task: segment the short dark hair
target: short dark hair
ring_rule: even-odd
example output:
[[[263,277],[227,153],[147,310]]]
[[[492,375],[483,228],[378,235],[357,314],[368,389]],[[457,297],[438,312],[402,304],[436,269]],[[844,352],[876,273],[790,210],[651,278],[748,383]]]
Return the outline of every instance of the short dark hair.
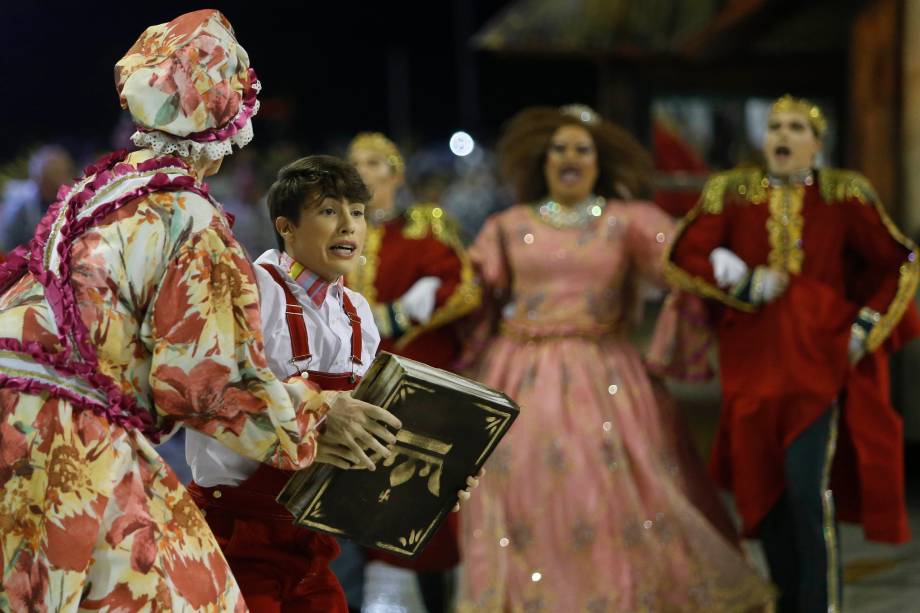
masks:
[[[285,166],[278,172],[275,182],[270,186],[267,196],[267,204],[271,221],[276,234],[279,249],[284,250],[284,241],[275,227],[276,218],[283,216],[298,224],[303,209],[320,203],[327,198],[365,204],[371,200],[371,194],[353,165],[337,157],[326,155],[314,155],[301,158]]]

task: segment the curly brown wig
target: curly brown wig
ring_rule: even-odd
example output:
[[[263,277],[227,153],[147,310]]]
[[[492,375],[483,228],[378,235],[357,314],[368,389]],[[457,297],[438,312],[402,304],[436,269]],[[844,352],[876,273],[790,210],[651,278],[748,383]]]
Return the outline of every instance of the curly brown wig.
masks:
[[[552,136],[563,125],[578,125],[589,131],[596,147],[599,173],[594,192],[606,198],[647,197],[651,191],[652,159],[635,138],[609,121],[601,119],[591,112],[591,121],[584,121],[576,114],[567,114],[557,107],[540,106],[525,108],[506,123],[497,146],[500,168],[503,177],[515,187],[518,200],[522,202],[536,202],[549,195],[543,169]]]

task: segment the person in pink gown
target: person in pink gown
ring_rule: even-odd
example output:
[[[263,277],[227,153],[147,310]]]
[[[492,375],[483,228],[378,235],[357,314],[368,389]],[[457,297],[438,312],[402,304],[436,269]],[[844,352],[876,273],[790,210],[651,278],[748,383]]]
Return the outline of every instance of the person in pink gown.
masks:
[[[537,107],[524,110],[508,123],[498,147],[503,170],[523,202],[489,218],[469,252],[479,271],[486,301],[470,343],[474,377],[514,398],[521,405],[521,415],[488,463],[488,474],[460,521],[464,564],[460,589],[460,611],[571,611],[599,613],[627,611],[747,611],[770,605],[774,590],[745,561],[729,521],[667,393],[648,375],[648,365],[629,337],[646,284],[663,286],[663,253],[676,225],[652,203],[634,199],[646,189],[651,166],[646,154],[634,139],[586,107],[574,105],[561,108]],[[666,302],[651,347],[662,372],[704,377],[707,368],[702,306],[688,295],[671,295]]]

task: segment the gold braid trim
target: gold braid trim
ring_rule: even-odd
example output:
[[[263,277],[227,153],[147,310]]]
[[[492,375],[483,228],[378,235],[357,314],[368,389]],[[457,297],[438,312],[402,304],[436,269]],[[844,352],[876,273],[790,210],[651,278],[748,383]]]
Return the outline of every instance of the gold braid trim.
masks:
[[[665,251],[664,258],[664,276],[674,286],[705,298],[711,298],[740,311],[747,313],[755,313],[758,309],[753,305],[738,299],[728,293],[723,291],[705,279],[689,273],[671,260],[671,253],[681,236],[694,220],[701,215],[716,215],[721,214],[722,210],[721,204],[717,213],[711,213],[711,202],[706,199],[712,196],[705,191],[699,202],[678,224],[674,234],[674,239]],[[721,184],[716,184],[716,188],[725,192]]]
[[[379,266],[379,253],[385,231],[384,226],[372,226],[368,224],[367,231],[363,253],[364,261],[347,279],[349,288],[361,294],[372,307],[377,304],[377,291],[375,285],[377,273]]]
[[[699,205],[706,214],[720,214],[723,210],[726,199],[743,200],[751,204],[761,204],[767,201],[767,190],[769,183],[760,168],[739,168],[728,171],[717,173],[710,177],[705,184]]]
[[[391,320],[390,319],[387,307],[385,304],[373,304],[371,308],[375,323],[382,338],[387,339],[394,337],[394,332]]]
[[[840,594],[837,568],[839,564],[839,547],[837,540],[836,512],[833,493],[830,487],[831,470],[836,449],[839,425],[839,405],[835,399],[832,407],[831,421],[825,449],[824,465],[822,471],[821,487],[822,509],[822,530],[827,558],[826,576],[828,591],[828,613],[841,613]]]
[[[406,213],[407,222],[402,234],[407,238],[420,240],[430,235],[451,248],[461,263],[460,282],[451,295],[441,307],[436,309],[427,323],[411,327],[396,343],[396,349],[404,348],[420,335],[454,321],[478,308],[481,302],[481,288],[477,281],[473,265],[461,241],[458,228],[454,220],[440,207],[432,205],[418,205],[409,208]]]
[[[769,194],[769,215],[766,225],[771,250],[768,255],[768,263],[770,268],[787,271],[793,274],[800,274],[805,256],[801,243],[804,224],[803,212],[805,187],[801,185],[774,187]]]
[[[871,352],[878,348],[888,337],[899,322],[908,307],[914,299],[920,277],[920,263],[916,246],[901,232],[887,214],[884,208],[878,200],[872,200],[871,204],[877,211],[884,225],[895,240],[906,248],[910,250],[910,254],[899,268],[899,274],[898,287],[894,298],[876,324],[872,328],[866,340],[866,349]]]
[[[854,199],[864,204],[880,201],[869,180],[858,172],[846,170],[829,168],[823,168],[818,171],[818,180],[821,197],[825,203],[832,204]]]
[[[409,207],[404,214],[407,222],[403,230],[403,237],[418,240],[426,238],[430,234],[443,243],[449,244],[456,239],[459,243],[459,231],[455,222],[440,206],[429,204],[420,204]]]
[[[920,277],[920,262],[916,245],[902,233],[888,215],[870,182],[858,172],[828,168],[819,170],[818,176],[820,192],[823,200],[829,204],[837,203],[848,200],[856,200],[863,204],[874,207],[883,224],[895,241],[912,252],[900,266],[898,286],[895,296],[889,306],[869,332],[865,343],[867,352],[874,351],[886,340],[900,320],[908,306],[914,299]]]

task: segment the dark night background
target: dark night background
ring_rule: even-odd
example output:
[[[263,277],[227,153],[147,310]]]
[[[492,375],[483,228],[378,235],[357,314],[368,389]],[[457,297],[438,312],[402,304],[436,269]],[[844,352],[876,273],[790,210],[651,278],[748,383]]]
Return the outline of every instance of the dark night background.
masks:
[[[842,115],[846,114],[848,34],[854,11],[865,3],[858,0],[762,0],[744,23],[726,25],[715,16],[734,5],[727,0],[637,3],[629,10],[639,27],[633,31],[601,34],[606,51],[562,53],[552,47],[549,32],[570,33],[584,7],[605,5],[577,0],[564,0],[566,18],[538,25],[528,48],[495,52],[475,49],[473,35],[517,4],[511,0],[416,0],[386,3],[343,0],[301,3],[224,1],[208,4],[166,1],[146,5],[121,2],[7,2],[0,13],[0,65],[6,86],[0,104],[3,120],[0,161],[23,155],[42,142],[59,141],[78,154],[111,148],[111,133],[120,116],[113,83],[113,66],[146,27],[201,8],[218,8],[228,16],[262,81],[262,109],[255,123],[257,149],[266,148],[281,140],[295,143],[302,152],[338,152],[356,131],[379,130],[388,133],[408,153],[434,144],[443,146],[455,130],[469,131],[479,142],[492,143],[504,121],[526,105],[588,103],[651,146],[649,108],[655,95],[775,96],[790,91],[818,98]],[[698,36],[670,38],[683,31],[698,32]]]
[[[503,120],[528,103],[594,102],[597,70],[590,61],[508,59],[473,50],[469,38],[509,2],[496,0],[439,0],[426,2],[311,2],[301,5],[267,2],[219,2],[208,5],[166,1],[142,5],[122,2],[72,3],[5,3],[0,20],[0,66],[6,85],[3,100],[3,137],[0,141],[0,160],[17,154],[38,142],[63,139],[66,144],[93,142],[94,147],[107,148],[119,111],[112,78],[113,66],[146,26],[167,21],[183,12],[210,7],[221,9],[231,21],[263,83],[263,109],[256,121],[256,144],[281,136],[311,148],[332,147],[359,130],[384,130],[408,146],[420,146],[445,139],[456,129],[468,130],[477,138],[493,139]]]

